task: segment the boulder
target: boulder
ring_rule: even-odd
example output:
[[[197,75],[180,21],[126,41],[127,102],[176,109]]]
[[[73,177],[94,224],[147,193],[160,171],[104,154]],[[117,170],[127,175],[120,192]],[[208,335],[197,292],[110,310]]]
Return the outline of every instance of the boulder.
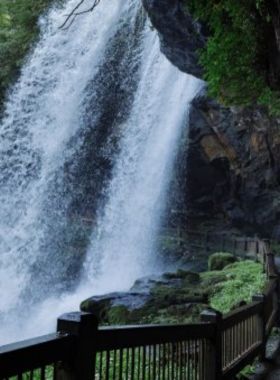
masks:
[[[192,314],[197,304],[203,304],[207,303],[208,297],[206,290],[198,291],[197,287],[200,281],[200,275],[180,269],[175,273],[167,273],[160,276],[147,276],[136,281],[131,289],[127,292],[118,292],[97,296],[90,297],[82,302],[80,306],[81,311],[90,312],[96,315],[101,323],[118,324],[134,324],[155,322],[163,313],[169,322],[172,315],[173,319],[178,311],[180,318],[186,319]]]

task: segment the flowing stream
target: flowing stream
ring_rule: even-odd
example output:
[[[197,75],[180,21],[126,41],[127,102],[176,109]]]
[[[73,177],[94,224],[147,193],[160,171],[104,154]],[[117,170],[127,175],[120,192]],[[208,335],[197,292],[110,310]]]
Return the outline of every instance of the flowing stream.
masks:
[[[81,301],[87,296],[118,290],[128,289],[136,279],[149,273],[159,272],[162,268],[156,245],[158,231],[164,211],[171,171],[182,129],[187,127],[189,104],[202,87],[202,82],[177,70],[160,52],[157,33],[151,27],[139,0],[102,0],[92,14],[77,18],[68,30],[57,29],[78,1],[69,0],[63,9],[52,8],[40,21],[41,37],[22,70],[20,78],[9,94],[5,114],[0,126],[0,344],[54,331],[56,318],[64,312],[77,310]]]

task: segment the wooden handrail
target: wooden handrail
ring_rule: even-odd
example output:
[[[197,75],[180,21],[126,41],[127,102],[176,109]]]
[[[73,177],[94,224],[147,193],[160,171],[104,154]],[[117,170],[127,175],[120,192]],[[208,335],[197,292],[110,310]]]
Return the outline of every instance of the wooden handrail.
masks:
[[[32,339],[21,342],[11,344],[0,347],[0,379],[7,377],[17,376],[18,375],[33,369],[41,368],[47,365],[50,365],[59,361],[70,361],[75,359],[76,351],[76,339],[72,336],[62,335],[55,333]]]
[[[198,323],[194,324],[155,325],[125,326],[117,326],[103,327],[99,328],[95,337],[96,351],[130,348],[142,346],[148,346],[150,345],[177,342],[184,340],[203,339],[212,339],[215,335],[215,327],[211,324]]]
[[[242,306],[224,315],[223,318],[222,329],[224,330],[234,326],[235,325],[241,322],[254,315],[258,315],[262,312],[263,306],[261,302],[252,302],[251,304]]]
[[[98,379],[103,380],[129,378],[137,380],[157,377],[173,379],[183,377],[188,380],[217,380],[230,379],[258,355],[264,355],[266,343],[271,330],[277,320],[278,312],[279,275],[274,260],[274,256],[270,253],[266,244],[255,244],[255,254],[262,252],[268,279],[262,294],[254,296],[252,302],[222,316],[210,310],[203,314],[203,322],[194,324],[122,326],[110,326],[98,328],[96,318],[89,313],[68,313],[58,319],[58,333],[22,342],[0,347],[0,380],[15,376],[28,372],[31,378],[37,369],[41,380],[46,378],[46,366],[51,365],[54,380],[89,380]]]

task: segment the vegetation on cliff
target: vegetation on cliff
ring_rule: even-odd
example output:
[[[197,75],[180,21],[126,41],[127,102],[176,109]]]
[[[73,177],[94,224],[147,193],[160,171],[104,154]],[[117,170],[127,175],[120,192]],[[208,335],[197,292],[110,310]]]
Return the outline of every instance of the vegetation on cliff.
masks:
[[[9,85],[17,79],[23,61],[30,49],[32,45],[37,38],[39,33],[38,23],[37,23],[39,15],[50,5],[53,0],[23,0],[19,1],[11,0],[1,0],[0,5],[0,60],[1,64],[0,79],[0,109],[3,104],[5,93]]]
[[[185,2],[188,11],[193,14],[207,26],[210,35],[205,50],[199,52],[200,56],[200,62],[205,72],[204,78],[209,84],[210,95],[218,97],[220,101],[226,105],[234,104],[238,106],[247,106],[253,103],[268,106],[271,115],[280,115],[280,97],[278,92],[270,88],[268,81],[268,62],[269,34],[271,19],[265,0],[243,0],[237,1],[227,0],[223,1],[215,0],[189,0]]]

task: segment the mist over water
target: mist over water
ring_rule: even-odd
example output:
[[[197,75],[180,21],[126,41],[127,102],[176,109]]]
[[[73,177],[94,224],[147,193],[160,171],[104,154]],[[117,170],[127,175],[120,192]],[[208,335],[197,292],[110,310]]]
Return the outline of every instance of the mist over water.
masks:
[[[157,34],[151,28],[139,0],[103,0],[91,15],[78,18],[65,32],[58,29],[65,17],[76,4],[75,0],[67,2],[66,9],[52,9],[40,22],[42,33],[41,38],[23,69],[20,79],[11,91],[0,130],[0,344],[54,331],[56,318],[64,312],[77,310],[81,301],[90,295],[129,288],[138,277],[162,270],[156,244],[157,233],[164,210],[170,175],[182,129],[187,127],[189,103],[202,88],[202,82],[177,70],[160,52]],[[94,217],[89,240],[81,252],[73,249],[83,237],[79,230],[73,239],[73,213],[84,214],[90,209]]]

